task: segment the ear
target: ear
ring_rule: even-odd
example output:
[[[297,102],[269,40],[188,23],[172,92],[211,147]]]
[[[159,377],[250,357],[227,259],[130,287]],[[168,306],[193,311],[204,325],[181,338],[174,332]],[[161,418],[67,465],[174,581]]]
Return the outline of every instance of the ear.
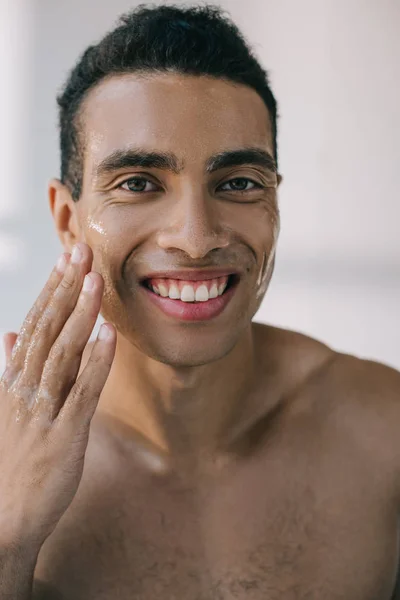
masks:
[[[54,178],[49,182],[48,191],[49,204],[57,232],[58,236],[65,251],[70,251],[75,243],[81,240],[80,230],[77,209],[77,202],[74,201],[69,190],[66,185],[62,183],[59,179]]]

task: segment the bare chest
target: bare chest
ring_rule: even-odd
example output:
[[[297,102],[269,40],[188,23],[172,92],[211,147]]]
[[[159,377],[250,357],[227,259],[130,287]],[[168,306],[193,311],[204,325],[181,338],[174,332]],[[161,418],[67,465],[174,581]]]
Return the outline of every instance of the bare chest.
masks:
[[[378,476],[371,475],[368,465],[356,465],[345,450],[337,454],[334,463],[319,454],[304,451],[301,455],[293,449],[281,453],[271,452],[268,457],[238,464],[235,470],[200,489],[157,479],[138,481],[137,485],[114,483],[106,492],[104,488],[81,496],[46,543],[39,558],[36,577],[49,583],[67,600],[230,600],[234,598],[250,600],[310,600],[351,598],[355,600],[390,600],[397,568],[397,515],[391,508]]]

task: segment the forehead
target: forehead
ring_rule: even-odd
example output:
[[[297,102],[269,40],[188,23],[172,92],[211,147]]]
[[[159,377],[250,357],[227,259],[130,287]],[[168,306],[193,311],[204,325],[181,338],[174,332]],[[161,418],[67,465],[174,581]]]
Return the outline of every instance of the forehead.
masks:
[[[113,151],[133,145],[153,150],[172,151],[189,164],[203,162],[214,152],[250,146],[263,147],[273,155],[272,131],[268,111],[262,99],[253,89],[246,86],[204,76],[164,74],[124,74],[106,79],[90,92],[83,105],[83,116],[85,143],[85,164],[93,168],[103,159]]]

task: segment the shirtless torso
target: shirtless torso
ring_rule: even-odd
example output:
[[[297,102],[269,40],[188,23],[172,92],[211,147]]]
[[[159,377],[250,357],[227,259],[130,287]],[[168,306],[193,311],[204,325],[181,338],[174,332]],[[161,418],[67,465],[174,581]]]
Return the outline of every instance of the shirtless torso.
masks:
[[[398,518],[400,479],[400,440],[396,446],[396,431],[400,419],[399,374],[385,366],[336,353],[317,341],[296,333],[254,324],[262,367],[277,398],[268,398],[268,409],[260,412],[252,404],[253,422],[239,436],[226,458],[211,459],[202,474],[159,473],[144,442],[103,415],[94,415],[84,475],[76,498],[42,548],[35,573],[35,600],[230,600],[234,598],[250,600],[390,600],[394,592],[398,560]]]

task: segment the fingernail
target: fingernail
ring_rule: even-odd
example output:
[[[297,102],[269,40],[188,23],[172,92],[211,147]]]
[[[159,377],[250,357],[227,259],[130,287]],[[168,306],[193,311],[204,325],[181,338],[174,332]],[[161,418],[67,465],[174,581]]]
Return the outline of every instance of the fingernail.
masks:
[[[66,266],[67,262],[65,256],[63,255],[65,254],[61,255],[57,262],[56,268],[60,273],[64,273]]]
[[[103,324],[100,328],[98,336],[98,339],[102,341],[108,340],[111,334],[111,333],[108,327]]]
[[[71,263],[75,263],[73,264],[79,263],[82,257],[82,254],[78,246],[74,245],[71,257]]]
[[[82,289],[84,290],[82,291],[89,291],[93,289],[94,285],[94,281],[90,274],[87,274],[84,279],[83,285]]]

